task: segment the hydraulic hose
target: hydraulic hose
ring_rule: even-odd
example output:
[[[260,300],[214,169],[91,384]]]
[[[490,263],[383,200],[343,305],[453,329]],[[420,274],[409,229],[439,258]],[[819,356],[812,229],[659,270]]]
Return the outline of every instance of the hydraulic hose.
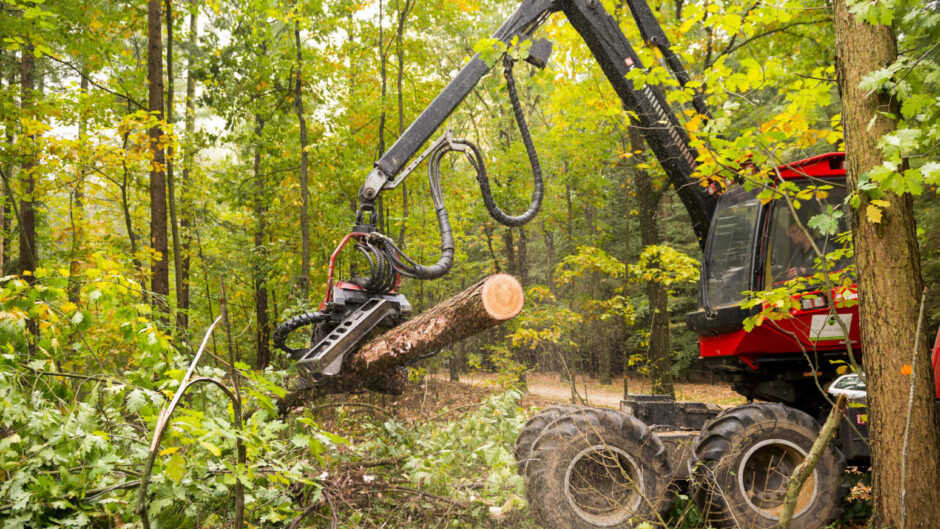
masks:
[[[298,357],[308,349],[304,348],[293,348],[286,345],[286,338],[291,332],[308,325],[328,320],[329,316],[319,312],[313,313],[306,313],[298,315],[282,323],[275,329],[272,340],[274,346],[286,352],[293,357]]]
[[[532,220],[539,211],[543,201],[544,187],[541,168],[535,148],[524,116],[523,109],[516,90],[514,77],[512,71],[514,60],[506,54],[504,58],[504,73],[507,83],[507,87],[514,113],[533,173],[533,192],[528,210],[519,216],[510,216],[503,212],[496,204],[490,188],[488,176],[482,161],[482,156],[476,146],[467,142],[479,161],[479,166],[471,160],[477,171],[477,178],[485,206],[492,217],[503,225],[514,227],[522,226]]]
[[[477,178],[484,204],[490,215],[501,224],[511,227],[519,227],[531,221],[537,214],[542,204],[544,193],[542,171],[518,95],[512,71],[514,60],[507,55],[504,59],[504,73],[513,110],[533,173],[533,190],[530,205],[525,212],[517,216],[508,215],[498,207],[493,196],[482,153],[476,145],[466,139],[452,139],[433,152],[428,163],[429,184],[441,235],[441,255],[437,263],[430,265],[422,265],[410,258],[388,237],[377,231],[372,232],[356,246],[368,261],[371,270],[370,275],[360,286],[369,293],[386,293],[395,286],[395,272],[406,277],[424,280],[436,279],[445,276],[453,266],[455,251],[454,239],[448,213],[444,203],[440,182],[440,162],[446,153],[456,150],[462,150],[477,173]]]

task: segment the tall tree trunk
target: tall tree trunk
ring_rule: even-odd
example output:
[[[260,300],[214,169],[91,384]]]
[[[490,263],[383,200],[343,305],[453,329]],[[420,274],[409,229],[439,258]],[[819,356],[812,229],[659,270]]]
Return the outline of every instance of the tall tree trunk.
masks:
[[[128,188],[130,175],[130,171],[127,165],[126,156],[129,140],[129,132],[125,132],[122,136],[122,151],[124,154],[121,161],[122,169],[122,180],[119,186],[121,198],[121,205],[125,226],[127,232],[130,248],[130,253],[136,276],[143,276],[143,266],[137,256],[138,249],[137,242],[137,237],[133,225],[133,221],[130,210],[130,202]],[[131,102],[128,98],[126,101],[126,110],[129,115],[132,111]],[[143,296],[145,303],[148,296],[144,292]]]
[[[19,171],[20,180],[19,231],[19,273],[25,276],[28,282],[33,283],[35,279],[32,274],[37,265],[36,235],[35,226],[35,203],[33,195],[35,191],[35,178],[34,174],[35,163],[34,154],[35,144],[33,136],[28,136],[25,141],[27,153]],[[26,45],[21,54],[20,74],[21,88],[21,107],[24,115],[31,115],[35,94],[35,61],[32,45]]]
[[[294,31],[296,54],[296,63],[295,67],[297,71],[294,102],[298,120],[300,133],[300,172],[299,176],[301,200],[300,211],[300,220],[302,243],[301,275],[299,281],[303,301],[307,300],[309,291],[310,271],[310,243],[308,209],[309,194],[308,185],[308,176],[307,133],[302,95],[303,71],[302,50],[300,36],[300,28],[299,21],[296,21]]]
[[[166,165],[166,172],[168,191],[168,198],[169,214],[173,251],[176,304],[178,309],[182,288],[180,242],[178,225],[177,206],[174,171],[174,155],[172,143],[168,143]],[[173,41],[173,29],[172,0],[165,0],[165,10],[167,42],[166,47],[167,77],[166,104],[166,123],[173,124],[174,100]],[[181,327],[180,314],[176,314],[176,324]]]
[[[380,103],[380,116],[378,134],[378,139],[377,158],[383,156],[385,149],[385,142],[386,106],[387,84],[387,54],[384,39],[384,26],[383,22],[384,8],[383,0],[379,0],[378,11],[379,9],[379,32],[377,45],[380,61],[381,96]]]
[[[936,411],[926,333],[923,329],[915,341],[922,287],[919,250],[917,243],[911,196],[885,191],[881,199],[889,202],[879,223],[874,223],[863,213],[869,201],[863,196],[862,204],[853,214],[853,234],[858,275],[861,340],[864,345],[863,365],[867,376],[873,475],[872,492],[874,498],[873,527],[916,528],[935,527],[940,515],[937,486],[940,481],[940,424]],[[850,189],[856,189],[859,177],[884,161],[877,143],[881,137],[897,128],[898,100],[879,90],[869,93],[858,87],[864,75],[890,66],[897,58],[895,35],[891,26],[873,26],[856,20],[843,0],[834,0],[834,21],[838,72],[847,155],[846,164]],[[908,406],[912,406],[909,446],[905,449],[904,436]],[[912,374],[908,374],[915,349],[920,353]],[[902,462],[906,457],[907,479],[902,478]],[[913,402],[909,401],[910,384],[915,384]]]
[[[567,239],[565,243],[566,254],[571,254],[574,248],[573,233],[573,205],[571,188],[569,183],[565,181],[565,192],[567,220],[566,227]]]
[[[401,0],[397,0],[396,4],[398,16],[396,39],[397,77],[396,78],[398,119],[397,136],[401,136],[404,130],[403,74],[404,68],[404,48],[403,39],[405,24],[409,13],[414,5],[414,0],[405,0],[403,7]],[[399,247],[403,249],[407,228],[407,219],[409,214],[408,203],[408,193],[407,184],[403,180],[401,184],[402,202],[402,218],[397,242]]]
[[[0,276],[7,276],[7,266],[10,261],[9,256],[12,245],[9,231],[12,227],[15,200],[10,180],[13,176],[14,163],[9,163],[4,167],[0,166],[2,177],[0,184],[0,219]],[[14,135],[15,126],[13,116],[8,116],[4,122],[6,143],[12,149],[15,140]],[[7,86],[12,90],[17,83],[16,74],[16,68],[10,67]],[[15,53],[11,53],[10,61],[15,65],[16,61]],[[0,59],[7,59],[5,50],[0,52]]]
[[[153,156],[150,171],[150,247],[156,254],[151,262],[151,302],[163,323],[167,323],[166,311],[169,292],[169,277],[167,223],[167,197],[165,167],[166,161],[161,138],[164,133],[161,125],[157,124],[149,130],[151,152]],[[161,0],[148,0],[148,97],[149,109],[159,121],[164,119],[164,109],[161,20]]]
[[[542,225],[543,237],[545,242],[547,262],[548,263],[547,276],[547,284],[553,284],[553,273],[555,266],[555,258],[556,260],[555,250],[554,233],[548,228],[547,223],[543,221]]]
[[[87,116],[82,108],[78,123],[78,136],[80,153],[75,184],[72,194],[70,213],[72,228],[72,241],[70,255],[69,275],[67,287],[67,294],[69,301],[75,304],[79,304],[81,283],[80,281],[82,250],[84,242],[85,214],[84,209],[84,189],[86,169]],[[80,84],[80,91],[83,98],[87,95],[88,81],[85,69],[83,66]]]
[[[380,59],[381,96],[380,103],[380,116],[378,132],[378,143],[376,155],[376,160],[384,154],[385,150],[385,129],[387,117],[386,107],[387,91],[387,51],[385,47],[384,32],[384,5],[383,0],[379,0],[378,11],[379,9],[379,18],[378,27],[379,33],[377,46]],[[385,202],[380,195],[376,200],[375,206],[376,224],[381,231],[388,233],[388,216],[385,210]]]
[[[19,171],[21,198],[19,208],[19,272],[29,284],[34,284],[36,280],[34,273],[37,266],[38,256],[35,223],[35,179],[34,170],[36,166],[35,154],[36,146],[33,136],[26,136],[26,155]],[[27,44],[21,53],[20,75],[21,87],[21,106],[24,116],[33,116],[35,100],[35,60],[32,44]],[[34,353],[39,336],[38,322],[31,318],[26,322],[33,339],[29,343],[29,354]]]
[[[657,281],[647,281],[646,286],[650,317],[649,326],[649,346],[648,353],[652,386],[652,393],[657,394],[674,395],[674,386],[672,375],[672,362],[670,353],[668,297],[665,285]],[[658,210],[662,192],[655,189],[650,174],[638,166],[645,160],[643,154],[634,154],[637,165],[634,169],[638,206],[641,241],[644,247],[661,244],[657,221]],[[631,148],[634,153],[643,152],[644,144],[640,131],[631,125],[629,129]]]
[[[524,287],[529,284],[529,265],[527,255],[527,237],[523,226],[518,227],[519,235],[519,239],[517,255],[518,276],[521,282]]]
[[[511,228],[507,228],[503,235],[504,248],[506,253],[507,261],[507,269],[509,274],[514,276],[518,275],[518,267],[513,234]]]
[[[190,15],[189,52],[187,68],[186,101],[185,130],[187,144],[184,155],[182,181],[180,196],[181,213],[180,218],[180,228],[181,234],[179,288],[178,293],[177,308],[179,315],[179,324],[184,335],[188,330],[190,302],[190,253],[194,224],[191,209],[192,205],[190,191],[195,148],[195,78],[193,74],[198,26],[197,14],[194,10]]]
[[[265,243],[266,229],[266,187],[264,177],[261,173],[260,165],[262,144],[261,136],[265,123],[259,113],[255,115],[255,138],[253,172],[255,183],[255,202],[256,230],[254,236],[254,265],[253,276],[256,318],[257,322],[256,343],[256,361],[255,365],[257,369],[264,369],[270,362],[269,338],[270,334],[268,312],[267,273],[267,264]]]

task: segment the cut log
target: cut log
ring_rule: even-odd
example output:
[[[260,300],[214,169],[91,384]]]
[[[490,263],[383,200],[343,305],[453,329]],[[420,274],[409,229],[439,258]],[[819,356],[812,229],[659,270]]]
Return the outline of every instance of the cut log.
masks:
[[[404,323],[387,331],[346,356],[341,372],[336,376],[324,378],[313,387],[292,392],[279,402],[279,410],[284,413],[326,393],[346,392],[366,388],[388,387],[403,383],[401,370],[397,368],[517,316],[524,305],[524,292],[518,280],[509,274],[494,274]]]

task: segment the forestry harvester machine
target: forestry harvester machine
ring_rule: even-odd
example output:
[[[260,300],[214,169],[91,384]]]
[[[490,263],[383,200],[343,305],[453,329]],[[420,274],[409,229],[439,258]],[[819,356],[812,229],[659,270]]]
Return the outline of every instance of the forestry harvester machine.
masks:
[[[699,335],[700,357],[712,370],[734,377],[734,389],[750,402],[724,411],[710,404],[681,402],[662,396],[630,396],[619,410],[569,406],[553,406],[532,417],[518,436],[515,452],[534,516],[544,528],[634,527],[644,521],[658,526],[675,496],[672,483],[688,479],[708,521],[715,527],[777,527],[791,471],[805,459],[819,428],[817,421],[829,406],[822,388],[837,378],[837,368],[861,353],[856,286],[798,294],[790,317],[745,331],[743,321],[758,309],[742,309],[743,291],[766,290],[796,276],[812,275],[814,260],[807,254],[809,217],[823,210],[808,203],[797,212],[799,223],[783,201],[761,202],[756,193],[733,181],[703,185],[695,175],[698,153],[658,87],[649,85],[637,90],[626,76],[631,70],[645,67],[616,22],[598,0],[525,0],[492,36],[506,46],[530,40],[526,63],[545,68],[553,45],[532,35],[553,13],[561,12],[584,40],[683,202],[703,251],[698,310],[685,318],[689,328]],[[516,91],[510,54],[501,57],[509,95],[533,172],[534,188],[529,209],[518,217],[505,214],[494,201],[480,148],[448,131],[418,155],[419,150],[492,68],[480,54],[472,58],[377,162],[359,191],[360,206],[354,227],[331,256],[326,297],[317,312],[298,316],[279,325],[273,341],[292,356],[310,383],[319,384],[341,372],[344,358],[377,332],[397,325],[409,318],[411,306],[397,290],[403,276],[423,280],[443,277],[454,263],[454,240],[440,185],[439,167],[444,154],[461,151],[476,172],[484,203],[492,217],[506,226],[521,226],[536,216],[544,196],[541,170]],[[425,160],[442,240],[440,261],[430,267],[416,263],[378,229],[375,203],[382,192],[394,189]],[[853,404],[838,433],[838,441],[825,451],[799,497],[794,514],[794,528],[821,529],[837,517],[846,491],[842,474],[846,461],[867,461],[867,413],[862,401]],[[833,186],[826,200],[838,208],[845,196],[844,153],[831,153],[775,167],[776,183]],[[645,0],[626,0],[646,44],[655,47],[681,86],[691,81]],[[349,241],[371,269],[368,274],[335,281],[336,257]],[[291,349],[284,344],[288,333],[312,324],[311,346]],[[698,114],[710,115],[700,94],[691,102]],[[832,239],[812,241],[824,253],[834,250]],[[940,335],[933,359],[936,370]]]

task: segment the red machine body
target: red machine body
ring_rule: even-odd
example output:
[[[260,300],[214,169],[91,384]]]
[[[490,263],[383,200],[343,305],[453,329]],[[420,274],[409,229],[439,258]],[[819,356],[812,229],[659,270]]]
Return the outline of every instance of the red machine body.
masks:
[[[840,326],[834,319],[820,291],[797,294],[794,298],[802,309],[790,309],[790,318],[774,321],[767,321],[749,332],[739,329],[717,334],[700,334],[700,354],[702,358],[733,356],[753,369],[758,369],[762,358],[767,355],[800,353],[804,351],[847,351],[847,342]],[[779,179],[786,181],[800,181],[808,178],[842,180],[845,176],[844,153],[837,151],[777,167]],[[849,330],[848,342],[857,356],[860,352],[859,328],[857,304],[858,297],[856,284],[846,287],[837,287],[832,289],[832,298],[836,305],[836,310]],[[769,230],[766,221],[758,229],[761,235],[758,245],[766,246]],[[767,248],[757,247],[758,255],[765,255]]]

